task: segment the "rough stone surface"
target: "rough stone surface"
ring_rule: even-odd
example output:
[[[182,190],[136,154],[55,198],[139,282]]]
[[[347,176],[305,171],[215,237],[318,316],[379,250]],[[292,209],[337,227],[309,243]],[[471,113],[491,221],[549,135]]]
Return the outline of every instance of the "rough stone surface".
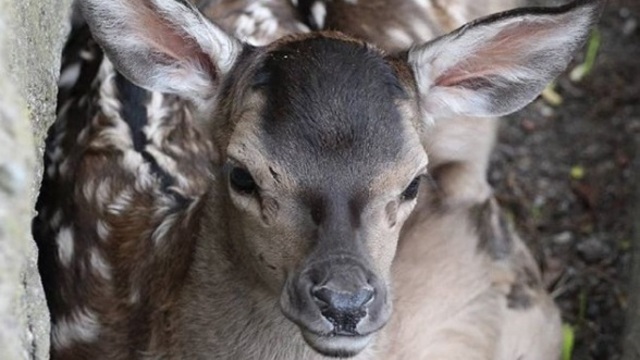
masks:
[[[30,222],[37,185],[40,181],[42,151],[46,130],[54,119],[56,88],[61,49],[66,31],[67,18],[71,0],[0,0],[0,360],[25,359],[47,359],[49,344],[49,318],[36,266],[36,251],[30,232]]]

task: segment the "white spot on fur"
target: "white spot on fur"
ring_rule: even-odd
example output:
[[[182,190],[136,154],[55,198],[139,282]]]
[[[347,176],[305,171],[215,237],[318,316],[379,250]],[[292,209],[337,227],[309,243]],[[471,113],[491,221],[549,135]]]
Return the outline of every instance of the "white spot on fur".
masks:
[[[295,26],[298,31],[303,33],[306,32],[310,32],[310,30],[305,24],[299,23],[295,23]]]
[[[100,331],[100,324],[96,313],[85,308],[74,312],[68,317],[64,318],[56,323],[52,327],[52,344],[55,349],[62,350],[78,343],[90,343],[98,339]]]
[[[162,221],[154,231],[152,235],[152,240],[156,246],[157,246],[163,242],[174,226],[177,220],[179,219],[180,213],[175,213],[164,217]]]
[[[77,138],[77,142],[81,144],[82,143],[86,142],[86,141],[88,138],[89,131],[89,127],[84,127],[80,132]]]
[[[99,101],[100,107],[105,116],[110,119],[120,119],[120,104],[117,98],[117,93],[115,85],[115,74],[112,63],[106,59],[102,63],[99,70],[98,77],[101,80]]]
[[[107,262],[100,252],[98,248],[93,248],[90,253],[90,262],[92,267],[99,276],[106,280],[111,280],[111,266]]]
[[[66,121],[67,115],[71,107],[74,103],[73,99],[70,99],[63,103],[58,112],[58,118],[62,120],[60,121],[65,122],[65,123],[61,125],[61,128],[65,128],[62,125],[66,125]],[[55,146],[59,146],[61,142],[61,137],[60,139],[57,135],[54,141]]]
[[[61,263],[65,266],[69,266],[73,257],[74,253],[74,246],[73,230],[69,227],[62,227],[57,236],[58,255]]]
[[[252,35],[255,31],[255,23],[253,19],[245,14],[241,14],[237,19],[234,27],[235,29],[235,35],[239,38],[246,41],[246,39]]]
[[[430,5],[430,0],[414,0],[414,3],[418,5],[420,7],[424,8],[428,8]]]
[[[145,151],[152,157],[154,158],[158,165],[173,176],[179,176],[178,165],[176,161],[172,157],[166,156],[166,151],[156,144],[150,144],[145,147]]]
[[[111,181],[107,178],[98,184],[95,194],[96,203],[100,207],[105,206],[109,201],[111,197]]]
[[[110,225],[105,222],[101,220],[98,220],[96,226],[96,230],[98,237],[101,241],[106,241],[109,237],[111,230],[111,229]]]
[[[52,216],[50,220],[50,224],[51,228],[56,229],[61,223],[63,214],[61,210],[59,209],[57,209]]]
[[[393,42],[399,46],[404,47],[409,47],[413,42],[412,38],[407,32],[400,28],[391,28],[387,30],[387,35]]]
[[[64,154],[61,146],[56,146],[52,152],[50,153],[49,154],[49,159],[50,159],[52,163],[56,163],[60,161],[63,157]]]
[[[89,101],[89,96],[85,94],[86,95],[81,95],[78,101],[78,105],[81,107],[86,107]],[[94,84],[96,81],[96,79],[94,79]]]
[[[126,169],[132,172],[136,172],[140,166],[142,166],[144,162],[142,156],[138,151],[129,150],[124,152],[122,159],[120,164]]]
[[[136,289],[132,289],[130,294],[129,297],[129,303],[131,304],[135,304],[139,302],[140,298],[140,294],[139,289],[135,288]]]
[[[156,131],[149,130],[159,128],[164,124],[163,120],[168,116],[169,112],[168,113],[169,108],[164,101],[165,97],[163,94],[156,92],[152,92],[149,101],[147,105],[147,115],[149,121],[147,126],[145,126],[145,134],[150,140],[154,139],[152,134]]]
[[[126,159],[126,153],[132,151],[133,147],[133,142],[130,128],[127,124],[121,117],[121,104],[118,98],[115,83],[115,73],[112,65],[108,60],[104,60],[101,66],[98,77],[101,81],[100,94],[98,102],[102,113],[95,116],[92,120],[92,128],[96,130],[95,138],[92,139],[90,146],[95,149],[108,148],[114,148],[123,151]],[[125,162],[129,170],[134,171],[137,165]],[[83,134],[80,135],[88,136]]]
[[[437,35],[431,27],[430,27],[428,22],[424,21],[412,21],[410,25],[411,26],[411,30],[413,34],[417,34],[421,38],[417,41],[423,42],[428,40],[437,37]]]
[[[157,178],[151,174],[150,167],[149,163],[143,163],[138,170],[136,177],[135,189],[139,191],[148,191],[153,185],[157,183]]]
[[[117,195],[112,203],[107,206],[107,212],[113,215],[120,215],[130,208],[132,201],[132,190],[126,190]]]
[[[96,189],[95,183],[95,179],[92,179],[88,181],[82,186],[83,197],[88,201],[90,201],[93,199]]]
[[[49,178],[53,178],[55,177],[57,168],[55,164],[49,164],[51,165],[47,166],[46,173],[47,177]]]
[[[120,163],[122,167],[134,173],[136,178],[135,187],[138,190],[142,191],[147,190],[154,184],[155,178],[151,173],[149,164],[145,162],[142,156],[139,152],[130,149],[125,151]]]
[[[85,49],[80,52],[80,56],[83,60],[90,61],[94,60],[95,59],[95,55],[94,52]]]
[[[76,84],[80,74],[81,64],[79,63],[75,63],[65,68],[61,74],[58,82],[58,86],[64,88],[69,88]]]
[[[355,5],[359,2],[356,0],[343,0],[344,2],[350,4]]]
[[[311,9],[311,13],[314,20],[319,29],[322,29],[324,26],[327,10],[326,12],[326,7],[324,3],[320,1],[316,1],[312,6]]]
[[[471,20],[468,14],[468,5],[462,4],[449,3],[445,8],[449,16],[454,22],[455,26],[461,26]]]
[[[62,177],[63,176],[67,175],[69,171],[70,163],[69,158],[65,158],[60,164],[58,168],[59,173]]]
[[[279,28],[279,23],[278,19],[274,14],[271,9],[260,2],[255,2],[247,6],[243,14],[238,17],[234,26],[235,30],[235,36],[253,45],[260,46],[270,43],[276,39],[277,32]]]

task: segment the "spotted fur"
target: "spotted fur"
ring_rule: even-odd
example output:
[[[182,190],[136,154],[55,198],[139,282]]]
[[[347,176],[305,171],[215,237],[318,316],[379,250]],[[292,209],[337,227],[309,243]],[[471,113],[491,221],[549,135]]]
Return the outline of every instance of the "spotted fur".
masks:
[[[215,20],[217,24],[229,33],[234,35],[239,39],[254,45],[266,45],[284,36],[288,35],[308,32],[309,28],[302,20],[295,7],[290,2],[281,0],[263,0],[253,1],[249,0],[235,1],[207,0],[200,2],[199,9],[208,17]]]
[[[37,206],[39,214],[33,221],[34,235],[40,249],[39,267],[52,317],[52,358],[86,359],[97,354],[110,359],[138,358],[138,349],[149,349],[152,341],[169,341],[162,314],[175,301],[184,280],[192,239],[189,232],[193,227],[209,182],[209,165],[212,160],[211,145],[195,124],[189,106],[175,97],[148,92],[132,84],[116,73],[93,41],[85,24],[75,25],[64,51],[62,73],[78,72],[77,76],[63,76],[61,80],[57,121],[49,132],[45,162],[46,170]],[[124,264],[137,264],[132,269]]]

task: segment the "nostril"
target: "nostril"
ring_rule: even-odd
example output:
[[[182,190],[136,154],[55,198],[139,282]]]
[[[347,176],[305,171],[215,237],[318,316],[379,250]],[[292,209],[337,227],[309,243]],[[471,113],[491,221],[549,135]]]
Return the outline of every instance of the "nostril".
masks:
[[[346,312],[351,312],[360,310],[371,302],[375,294],[374,289],[368,286],[359,289],[355,291],[348,291],[335,289],[325,286],[317,286],[311,289],[311,293],[317,304],[322,308],[328,308],[339,311]]]
[[[337,289],[325,285],[312,288],[311,294],[319,309],[323,317],[334,325],[333,333],[339,335],[352,336],[358,334],[357,327],[361,320],[366,317],[368,312],[367,308],[372,301],[375,295],[374,289],[368,286],[352,291]]]

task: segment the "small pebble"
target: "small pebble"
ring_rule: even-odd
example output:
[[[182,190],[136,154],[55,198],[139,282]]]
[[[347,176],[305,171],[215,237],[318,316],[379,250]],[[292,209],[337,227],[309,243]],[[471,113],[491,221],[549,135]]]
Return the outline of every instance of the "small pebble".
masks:
[[[554,115],[554,110],[549,106],[540,106],[539,110],[540,110],[541,115],[548,118]]]
[[[565,231],[554,235],[552,239],[555,244],[560,245],[564,245],[570,243],[573,239],[573,234],[569,231]]]
[[[622,31],[624,36],[628,36],[632,34],[637,29],[638,23],[636,19],[635,18],[631,18],[627,20],[626,20],[623,26]]]
[[[578,253],[585,262],[590,263],[594,263],[602,260],[607,257],[610,251],[608,247],[601,241],[595,237],[591,237],[586,239],[579,242],[576,247]]]
[[[527,132],[533,132],[536,128],[536,126],[534,122],[528,119],[523,119],[521,122],[521,127]]]
[[[626,7],[621,7],[619,11],[619,13],[620,17],[625,18],[629,17],[630,15],[630,10]]]

